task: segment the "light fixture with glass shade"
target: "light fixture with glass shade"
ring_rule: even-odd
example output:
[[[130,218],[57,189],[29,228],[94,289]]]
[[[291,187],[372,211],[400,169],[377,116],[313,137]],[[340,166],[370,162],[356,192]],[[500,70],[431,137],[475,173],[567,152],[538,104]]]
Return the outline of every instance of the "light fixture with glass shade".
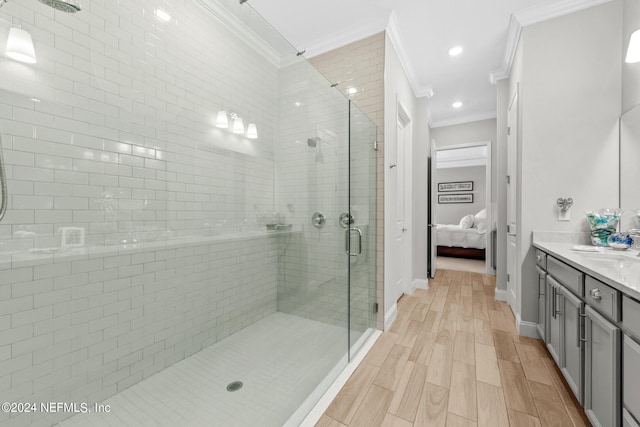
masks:
[[[636,29],[631,35],[628,48],[627,53],[625,60],[626,63],[636,63],[640,62],[640,29]]]
[[[244,134],[245,130],[242,118],[237,115],[238,114],[232,113],[231,116],[233,119],[233,125],[232,129],[233,133],[238,134]]]
[[[227,112],[223,110],[219,111],[218,111],[216,119],[215,126],[219,128],[226,129],[229,127]]]
[[[22,29],[23,28],[12,27],[9,32],[6,48],[6,56],[17,61],[32,64],[37,63],[33,42],[30,33]]]
[[[247,130],[247,135],[246,133],[247,138],[252,139],[257,139],[258,136],[257,129],[256,125],[253,123],[249,123]]]

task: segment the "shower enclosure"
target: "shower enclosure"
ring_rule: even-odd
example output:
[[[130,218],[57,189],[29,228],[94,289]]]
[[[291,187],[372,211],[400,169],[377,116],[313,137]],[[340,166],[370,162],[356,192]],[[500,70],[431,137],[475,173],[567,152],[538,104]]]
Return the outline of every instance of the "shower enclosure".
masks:
[[[11,405],[0,412],[0,426],[177,425],[273,426],[298,425],[370,335],[375,326],[375,125],[353,104],[316,71],[248,5],[234,0],[118,1],[84,0],[79,11],[73,15],[35,0],[11,0],[0,7],[0,47],[11,41],[10,28],[19,27],[31,37],[34,64],[0,57],[0,134],[7,188],[0,186],[8,210],[0,223],[0,398]]]

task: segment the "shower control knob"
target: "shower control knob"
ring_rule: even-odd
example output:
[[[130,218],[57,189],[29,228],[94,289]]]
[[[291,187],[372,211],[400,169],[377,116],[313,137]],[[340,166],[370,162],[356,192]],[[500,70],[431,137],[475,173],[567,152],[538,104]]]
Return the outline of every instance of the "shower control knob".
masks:
[[[321,228],[325,225],[326,221],[326,220],[325,216],[321,213],[317,212],[313,214],[312,219],[312,225],[317,228]]]

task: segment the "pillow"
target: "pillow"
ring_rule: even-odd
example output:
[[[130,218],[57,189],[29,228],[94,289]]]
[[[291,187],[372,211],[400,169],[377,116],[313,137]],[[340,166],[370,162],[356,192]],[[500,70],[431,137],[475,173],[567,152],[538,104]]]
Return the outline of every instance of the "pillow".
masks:
[[[461,229],[466,229],[471,228],[473,227],[475,218],[474,215],[465,215],[461,220],[459,224]]]
[[[482,209],[474,216],[474,220],[475,228],[477,228],[480,230],[486,230],[487,225],[486,210],[487,209]]]

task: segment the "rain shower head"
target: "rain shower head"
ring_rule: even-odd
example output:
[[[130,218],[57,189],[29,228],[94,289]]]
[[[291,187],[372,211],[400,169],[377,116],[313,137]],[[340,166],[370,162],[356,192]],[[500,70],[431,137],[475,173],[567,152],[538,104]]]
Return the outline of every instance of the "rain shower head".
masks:
[[[39,0],[40,2],[53,8],[60,11],[67,13],[75,13],[81,10],[79,2],[75,0]]]

